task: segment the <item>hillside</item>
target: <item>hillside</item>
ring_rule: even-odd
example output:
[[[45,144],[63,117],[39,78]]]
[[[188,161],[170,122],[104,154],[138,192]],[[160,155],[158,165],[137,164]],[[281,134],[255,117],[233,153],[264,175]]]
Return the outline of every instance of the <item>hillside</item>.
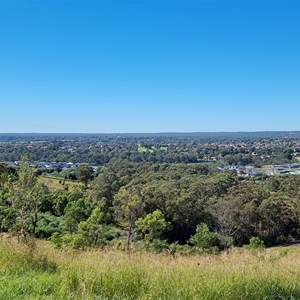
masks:
[[[243,299],[300,299],[300,249],[296,247],[281,249],[277,248],[258,251],[253,251],[233,249],[229,254],[198,256],[174,256],[167,254],[133,253],[129,255],[119,250],[102,250],[96,249],[88,251],[58,251],[49,246],[48,242],[38,241],[36,250],[32,253],[23,245],[2,236],[0,244],[0,299],[146,299],[222,299],[226,300]]]

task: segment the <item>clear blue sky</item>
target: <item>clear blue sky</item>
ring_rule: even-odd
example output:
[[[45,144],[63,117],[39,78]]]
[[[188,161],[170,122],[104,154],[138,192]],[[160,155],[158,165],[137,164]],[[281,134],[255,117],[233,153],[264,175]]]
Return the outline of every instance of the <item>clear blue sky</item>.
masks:
[[[33,1],[1,0],[0,5],[0,132],[157,132],[300,130],[300,1],[285,0],[279,1],[238,0],[234,1],[149,1]]]

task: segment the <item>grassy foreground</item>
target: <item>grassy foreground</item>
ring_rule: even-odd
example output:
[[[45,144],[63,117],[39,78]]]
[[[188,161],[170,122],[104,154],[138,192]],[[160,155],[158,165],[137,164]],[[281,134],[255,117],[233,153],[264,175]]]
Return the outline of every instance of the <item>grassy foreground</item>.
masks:
[[[107,250],[79,251],[59,251],[54,249],[46,242],[38,242],[36,253],[32,255],[25,246],[21,245],[14,241],[2,237],[0,243],[0,299],[148,299],[292,299],[300,299],[300,248],[271,249],[260,252],[254,252],[234,250],[229,254],[191,257],[173,257],[169,255],[142,253],[134,253],[129,255],[120,251]]]

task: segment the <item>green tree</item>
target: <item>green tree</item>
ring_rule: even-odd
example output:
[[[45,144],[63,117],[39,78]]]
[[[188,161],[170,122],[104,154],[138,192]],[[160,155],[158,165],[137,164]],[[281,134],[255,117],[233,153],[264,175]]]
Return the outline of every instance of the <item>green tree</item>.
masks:
[[[86,221],[82,221],[78,226],[78,233],[82,235],[84,242],[86,246],[101,246],[105,245],[114,238],[118,237],[119,233],[114,226],[106,224],[106,213],[101,212],[99,208],[95,208],[90,217]]]
[[[162,212],[158,209],[153,212],[149,214],[147,214],[144,218],[140,218],[136,221],[137,231],[142,233],[145,239],[152,241],[155,239],[160,239],[162,238],[164,233],[171,230],[173,228],[172,227],[171,223],[166,221],[164,216]]]
[[[4,232],[8,231],[13,228],[17,217],[17,213],[16,210],[12,207],[11,202],[11,193],[6,189],[1,189],[0,187],[0,232]]]
[[[122,218],[126,225],[127,229],[127,251],[130,251],[131,247],[132,237],[135,231],[135,223],[138,219],[143,214],[144,204],[142,200],[141,193],[141,187],[137,185],[138,186],[131,187],[125,188],[127,187],[122,187],[117,194],[115,198],[115,202],[114,203],[117,209],[120,213]]]
[[[37,226],[38,220],[38,214],[40,209],[41,201],[43,195],[46,191],[44,187],[38,182],[36,177],[35,170],[29,166],[28,162],[23,162],[20,169],[18,173],[18,180],[13,183],[10,188],[11,195],[11,199],[12,206],[16,213],[16,225],[15,229],[25,240],[28,234],[35,234]]]
[[[86,204],[84,199],[80,198],[80,199],[68,203],[65,209],[65,214],[64,216],[66,228],[69,232],[73,233],[77,231],[78,227],[78,224],[82,221],[86,220],[89,216],[90,211]]]
[[[257,235],[260,225],[260,219],[258,211],[258,208],[264,198],[264,190],[260,184],[249,180],[244,180],[237,185],[229,189],[227,194],[220,198],[213,198],[209,204],[208,209],[215,219],[216,227],[219,234],[224,237],[233,237],[235,242],[240,245],[246,243],[253,236]]]
[[[15,178],[15,180],[17,176],[17,172],[16,169],[4,163],[0,163],[0,188],[6,184],[9,180],[11,178]]]
[[[264,238],[268,242],[273,244],[279,237],[283,238],[287,238],[289,233],[293,227],[298,227],[298,222],[297,213],[296,206],[297,208],[297,203],[296,199],[291,198],[285,195],[277,194],[273,194],[268,198],[263,200],[261,204],[258,209],[259,214],[261,218],[260,229],[260,233]]]
[[[122,184],[120,181],[119,177],[114,174],[111,170],[106,169],[100,173],[94,180],[89,193],[91,201],[93,202],[95,206],[99,207],[101,211],[106,214],[106,217],[110,223],[115,223],[114,217],[114,213],[113,202],[115,194],[118,192]]]
[[[92,166],[86,164],[82,164],[76,169],[76,173],[77,179],[85,184],[86,187],[88,183],[89,182],[94,178],[94,171],[92,167]]]
[[[218,245],[218,241],[217,234],[213,232],[210,231],[208,227],[205,223],[204,223],[197,225],[196,232],[189,240],[190,243],[194,246],[204,250],[208,251],[212,249]]]

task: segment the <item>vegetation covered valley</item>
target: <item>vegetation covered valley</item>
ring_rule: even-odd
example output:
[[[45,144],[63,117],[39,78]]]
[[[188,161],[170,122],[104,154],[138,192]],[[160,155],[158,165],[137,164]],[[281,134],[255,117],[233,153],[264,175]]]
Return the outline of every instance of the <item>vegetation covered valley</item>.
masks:
[[[251,238],[256,238],[267,246],[296,241],[300,238],[299,226],[300,218],[300,177],[291,175],[267,177],[241,177],[230,171],[222,173],[217,172],[208,165],[198,164],[162,164],[132,163],[124,161],[119,161],[99,169],[96,174],[89,165],[81,165],[77,170],[77,175],[81,181],[72,185],[61,180],[56,186],[49,187],[45,181],[36,175],[36,170],[25,161],[17,170],[4,164],[1,165],[0,209],[1,231],[27,236],[50,239],[57,247],[68,247],[83,248],[92,246],[101,247],[109,245],[130,251],[133,248],[196,254],[203,253],[215,253],[233,246],[242,246],[249,243]]]

